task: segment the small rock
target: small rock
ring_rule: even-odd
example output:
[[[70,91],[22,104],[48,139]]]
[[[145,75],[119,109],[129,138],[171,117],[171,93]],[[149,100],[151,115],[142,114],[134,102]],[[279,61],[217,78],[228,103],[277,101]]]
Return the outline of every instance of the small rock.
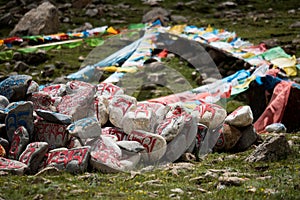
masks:
[[[170,15],[170,13],[166,10],[160,7],[156,7],[158,8],[154,8],[145,14],[142,18],[142,23],[147,23],[152,22],[158,19],[164,24],[169,21]]]
[[[296,10],[294,9],[290,9],[292,10],[288,10],[288,14],[295,14],[296,12]]]
[[[222,184],[226,185],[230,185],[239,186],[241,185],[246,181],[250,179],[246,178],[232,177],[228,177],[222,176],[220,177],[219,177],[218,181]]]
[[[294,23],[289,26],[290,29],[293,29],[300,28],[300,21],[298,21]]]
[[[188,21],[189,20],[185,17],[180,15],[171,15],[171,21],[175,22],[177,24],[183,23],[187,23]]]
[[[171,189],[170,191],[175,193],[184,194],[184,191],[182,189],[178,188],[173,188],[175,189]]]
[[[87,9],[85,13],[86,16],[90,17],[94,17],[98,15],[98,9],[96,8],[92,8],[94,9]]]
[[[218,5],[218,9],[225,9],[229,8],[230,9],[238,7],[236,6],[238,5],[234,2],[228,1],[221,3]]]
[[[79,32],[80,32],[88,30],[93,28],[93,25],[91,23],[87,22],[85,22],[83,26],[82,24],[82,26],[72,30],[72,32],[76,32],[74,33]]]
[[[285,136],[286,135],[281,134],[279,135],[271,136],[267,137],[265,141],[257,147],[255,151],[249,156],[245,159],[249,162],[270,161],[275,161],[280,160],[286,158],[291,151],[291,149],[289,145]]]
[[[284,125],[285,124],[279,123],[274,123],[272,124],[271,124],[267,126],[266,125],[265,131],[269,132],[270,133],[285,133],[287,129],[286,128]]]
[[[50,176],[56,175],[60,175],[61,173],[61,172],[58,168],[51,166],[53,167],[46,167],[42,169],[37,173],[33,176],[39,176],[52,175]]]

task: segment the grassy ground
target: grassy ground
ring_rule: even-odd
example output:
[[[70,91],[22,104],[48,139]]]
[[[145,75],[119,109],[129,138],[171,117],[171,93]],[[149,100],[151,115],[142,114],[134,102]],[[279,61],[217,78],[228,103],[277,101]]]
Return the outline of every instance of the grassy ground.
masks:
[[[224,153],[215,153],[207,155],[203,161],[199,162],[184,164],[177,163],[160,169],[151,170],[147,172],[139,172],[112,174],[104,174],[97,172],[76,175],[65,173],[60,173],[56,175],[28,176],[18,176],[6,175],[0,176],[0,197],[7,199],[128,199],[168,199],[173,198],[180,199],[300,199],[300,179],[299,134],[292,134],[287,137],[292,140],[295,145],[293,147],[294,151],[285,160],[269,163],[259,163],[251,164],[244,161],[253,149],[238,154]],[[235,31],[239,36],[256,44],[266,39],[275,38],[283,45],[288,44],[299,35],[299,30],[288,29],[290,24],[300,19],[300,12],[296,10],[300,6],[297,0],[284,1],[280,0],[269,0],[265,1],[253,0],[248,1],[253,7],[240,3],[239,8],[243,13],[254,12],[253,16],[248,15],[230,18],[217,17],[217,4],[222,1],[213,1],[216,3],[209,3],[201,1],[195,6],[178,9],[173,0],[166,0],[161,3],[166,8],[171,9],[172,13],[186,16],[191,24],[201,27],[210,24],[217,28],[225,28],[230,31]],[[97,19],[88,19],[81,16],[83,11],[73,10],[78,13],[78,17],[72,19],[74,23],[62,26],[62,31],[82,25],[84,21],[89,21],[95,26],[112,25],[118,28],[126,26],[131,23],[137,23],[141,21],[142,15],[151,7],[141,4],[140,0],[113,1],[105,0],[109,4],[127,3],[137,8],[135,12],[128,12],[122,9],[111,11],[118,14],[118,17],[106,12],[104,21]],[[79,56],[87,56],[92,49],[87,46],[81,46],[73,49],[52,50],[48,52],[50,58],[46,63],[39,65],[36,69],[43,69],[44,65],[53,64],[57,61],[63,61],[68,67],[56,70],[54,76],[46,79],[39,75],[33,77],[39,84],[51,81],[56,77],[77,71],[82,63],[77,60]],[[218,179],[226,174],[246,180],[236,185],[223,185]],[[179,66],[175,63],[167,63],[183,74],[190,82],[192,86],[196,86],[190,75],[192,71],[188,68]],[[110,24],[110,19],[125,18],[128,24]],[[10,28],[0,27],[1,38],[8,34]],[[7,74],[11,72],[1,63],[0,69]],[[295,9],[296,13],[292,15],[286,12],[291,9]],[[300,56],[299,48],[295,55]],[[265,12],[269,17],[262,17]],[[267,11],[271,7],[273,11]],[[6,1],[0,1],[1,4]],[[182,190],[173,190],[178,188]]]
[[[225,153],[216,153],[207,155],[201,162],[190,163],[184,162],[174,163],[164,167],[146,171],[139,171],[115,174],[104,174],[97,172],[93,172],[75,175],[66,173],[61,173],[53,175],[29,176],[0,176],[1,190],[0,198],[9,199],[113,199],[201,199],[294,199],[299,199],[300,195],[299,191],[300,187],[300,164],[299,150],[300,140],[299,135],[294,134],[287,137],[294,141],[293,152],[286,159],[276,162],[268,162],[248,163],[243,160],[251,153],[252,149],[242,153],[233,154]],[[223,183],[220,179],[225,176],[240,178],[240,181],[235,183]]]

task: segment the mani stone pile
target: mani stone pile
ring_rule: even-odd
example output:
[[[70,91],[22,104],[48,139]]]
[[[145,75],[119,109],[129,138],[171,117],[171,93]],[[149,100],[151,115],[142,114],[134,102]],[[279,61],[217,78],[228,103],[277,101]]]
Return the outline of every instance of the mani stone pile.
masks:
[[[0,81],[0,171],[21,175],[37,173],[48,168],[55,168],[73,173],[80,173],[90,170],[110,173],[137,169],[151,165],[157,165],[176,161],[185,153],[193,153],[197,159],[202,155],[214,151],[243,151],[250,147],[258,138],[253,126],[253,116],[249,106],[242,106],[228,116],[225,109],[215,104],[203,103],[188,107],[183,103],[166,104],[162,102],[143,101],[139,102],[133,97],[125,94],[122,88],[109,83],[100,83],[95,85],[79,81],[70,81],[65,84],[52,84],[41,86],[33,80],[31,76],[25,75],[12,75]]]

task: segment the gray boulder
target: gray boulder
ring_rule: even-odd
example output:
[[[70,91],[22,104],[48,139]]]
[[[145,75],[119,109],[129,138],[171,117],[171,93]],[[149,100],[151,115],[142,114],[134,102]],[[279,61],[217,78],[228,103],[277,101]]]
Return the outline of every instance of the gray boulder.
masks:
[[[163,24],[165,24],[165,23],[170,21],[170,15],[169,11],[166,10],[160,7],[155,7],[157,8],[154,8],[145,14],[142,19],[142,23],[154,22],[155,20],[160,19]]]
[[[265,141],[257,147],[255,151],[245,159],[249,162],[270,161],[276,161],[287,158],[287,155],[291,153],[291,149],[285,136],[286,135],[281,134],[279,135],[271,136],[267,137]]]
[[[30,11],[26,13],[12,31],[11,30],[10,36],[17,35],[33,35],[46,34],[50,34],[58,32],[59,28],[59,16],[57,8],[55,6],[48,2],[44,2],[39,6],[35,9],[31,9]]]

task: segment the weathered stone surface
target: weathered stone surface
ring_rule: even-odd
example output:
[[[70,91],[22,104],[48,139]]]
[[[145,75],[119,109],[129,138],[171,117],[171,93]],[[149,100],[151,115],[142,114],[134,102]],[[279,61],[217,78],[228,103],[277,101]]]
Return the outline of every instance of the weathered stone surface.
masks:
[[[127,111],[122,120],[122,126],[125,133],[129,134],[134,130],[142,130],[152,132],[154,132],[157,125],[159,123],[163,120],[165,116],[169,109],[169,107],[167,107],[161,104],[157,103],[143,102],[139,102],[136,107],[133,107]]]
[[[101,137],[91,143],[91,157],[90,162],[92,166],[92,167],[102,172],[119,172],[123,170],[123,166],[120,162],[122,156],[122,152],[119,146],[110,138],[106,136],[101,136]]]
[[[125,114],[129,109],[133,109],[137,104],[137,100],[133,97],[126,95],[114,95],[112,99],[109,104],[108,111],[109,109],[109,119],[112,124],[119,128],[122,128],[122,120]]]
[[[247,150],[250,146],[256,142],[259,137],[253,125],[251,125],[244,128],[240,129],[242,133],[240,138],[232,150],[238,152]]]
[[[108,109],[109,102],[107,98],[101,95],[97,95],[97,92],[96,95],[94,103],[96,115],[97,118],[101,124],[102,125],[106,124],[108,120],[109,116]]]
[[[251,125],[253,121],[253,115],[250,106],[241,106],[238,108],[226,117],[225,122],[226,123],[230,125],[236,126],[239,127],[245,127]]]
[[[160,19],[162,23],[168,22],[170,17],[170,13],[166,10],[160,7],[156,7],[158,8],[154,8],[146,13],[143,17],[142,19],[142,23],[146,23],[156,21],[154,20]]]
[[[14,71],[19,72],[23,72],[29,68],[29,66],[25,63],[21,61],[17,61],[14,67]]]
[[[37,115],[41,117],[48,122],[50,122],[59,124],[68,125],[72,123],[72,119],[71,116],[59,113],[45,110],[37,109],[35,111]]]
[[[25,149],[29,142],[29,135],[25,127],[23,126],[19,126],[14,133],[11,144],[10,149],[8,153],[8,158],[16,160],[18,160],[21,154]]]
[[[227,124],[223,124],[223,127],[220,131],[220,136],[214,148],[215,150],[220,151],[228,151],[232,149],[236,144],[239,140],[242,134],[238,129],[233,126]]]
[[[9,159],[2,157],[0,157],[0,171],[8,172],[10,173],[19,175],[23,175],[28,168],[27,165],[21,162],[14,160]]]
[[[189,20],[185,17],[180,15],[171,15],[171,21],[172,21],[179,24],[182,23],[187,23],[188,21]]]
[[[265,127],[265,131],[266,131],[270,133],[285,133],[286,131],[286,126],[285,128],[284,124],[280,123],[275,123],[271,124]]]
[[[300,21],[298,21],[294,23],[289,26],[290,29],[293,29],[300,28]]]
[[[117,141],[117,144],[120,148],[130,152],[135,152],[135,153],[145,150],[145,149],[143,145],[136,141]]]
[[[141,152],[142,154],[142,159],[143,159],[145,163],[153,163],[159,160],[165,153],[167,148],[167,144],[165,139],[162,136],[158,135],[148,132],[140,130],[136,130],[131,132],[128,136],[128,140],[131,141],[136,141],[138,142],[145,147],[145,152]]]
[[[53,149],[61,147],[63,147],[66,145],[69,138],[68,137],[68,133],[66,129],[67,126],[65,125],[48,122],[44,120],[36,120],[34,126],[35,124],[34,130],[35,136],[35,140],[38,141],[43,142],[47,142],[49,145],[49,149]]]
[[[24,100],[26,96],[27,90],[29,86],[32,79],[32,77],[27,75],[12,75],[14,76],[10,76],[4,80],[0,82],[0,95],[2,95],[6,97],[10,102]]]
[[[95,138],[100,136],[101,134],[101,127],[99,122],[96,117],[90,117],[88,118],[84,118],[76,121],[71,124],[67,127],[67,129],[70,135],[77,137],[81,139]]]
[[[90,147],[88,146],[83,146],[85,147],[74,148],[70,149],[64,148],[55,149],[49,152],[48,155],[47,162],[46,160],[47,167],[55,167],[61,170],[65,170],[71,173],[78,173],[83,172],[87,170],[88,163],[90,156]]]
[[[228,185],[233,185],[238,186],[242,185],[245,181],[249,180],[249,178],[231,177],[223,176],[222,176],[218,178],[218,180],[221,184]]]
[[[93,116],[95,115],[94,100],[94,96],[96,91],[94,87],[90,84],[78,81],[73,81],[68,85],[67,83],[67,95],[63,96],[61,101],[58,105],[57,108],[58,112],[63,114],[70,115],[74,121],[76,121],[83,118]]]
[[[45,2],[39,6],[35,9],[33,9],[26,13],[13,30],[10,34],[11,36],[14,35],[34,35],[47,34],[56,33],[58,32],[59,24],[59,18],[57,8],[49,2]]]
[[[283,159],[285,159],[291,151],[291,149],[286,138],[284,134],[280,134],[280,135],[271,136],[267,137],[265,141],[257,147],[255,151],[245,159],[249,162],[270,161],[275,161]]]
[[[31,140],[32,136],[34,127],[33,122],[33,106],[32,102],[29,101],[25,102],[19,101],[21,102],[14,102],[8,105],[7,108],[9,111],[5,119],[6,128],[7,132],[8,139],[11,143],[15,130],[20,126],[24,126],[28,132],[29,133],[29,137]]]
[[[19,160],[21,162],[25,164],[29,167],[30,171],[30,173],[36,173],[44,158],[44,157],[48,150],[48,143],[44,142],[35,142],[28,144],[24,152],[20,155]]]
[[[205,125],[209,128],[213,129],[220,125],[225,119],[227,115],[226,110],[220,106],[219,106],[215,104],[203,103],[195,108],[195,110],[199,111],[199,123],[201,123]]]
[[[4,108],[9,105],[9,101],[8,100],[5,96],[1,95],[0,96],[0,108]]]
[[[175,108],[170,110],[167,115],[165,119],[159,123],[156,129],[155,133],[164,137],[167,142],[169,142],[175,138],[182,130],[184,126],[186,117],[188,117],[187,113],[184,112],[181,107],[177,107]]]

